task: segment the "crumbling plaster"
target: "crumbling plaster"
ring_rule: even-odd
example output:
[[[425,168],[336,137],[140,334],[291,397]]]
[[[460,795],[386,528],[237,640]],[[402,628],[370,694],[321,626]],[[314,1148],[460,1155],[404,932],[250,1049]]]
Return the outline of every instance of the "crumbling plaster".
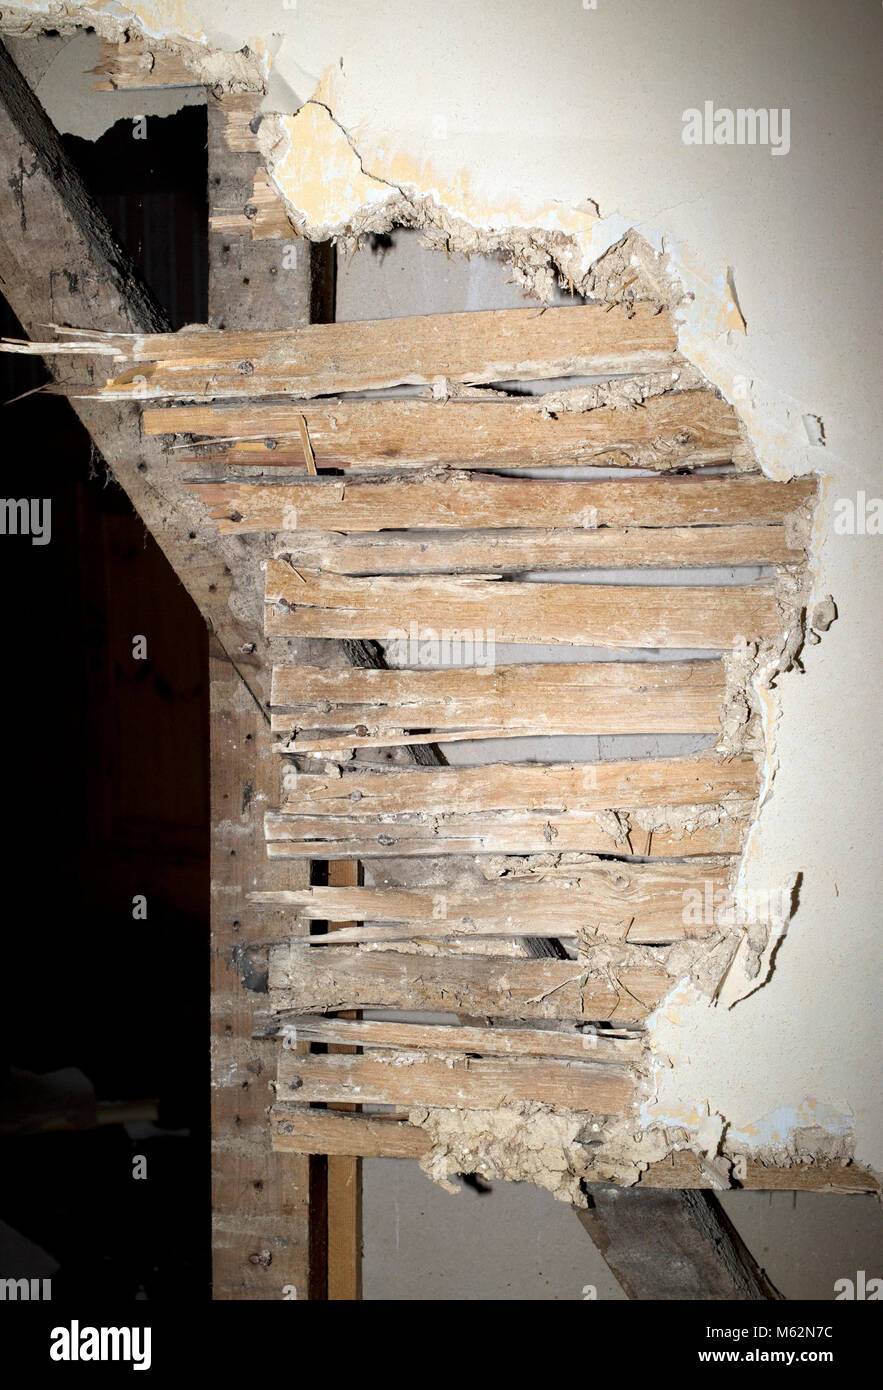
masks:
[[[743,862],[743,891],[768,892],[800,872],[799,909],[778,943],[768,983],[743,999],[737,970],[715,1006],[683,984],[655,1017],[656,1093],[643,1112],[646,1124],[684,1125],[712,1157],[723,1135],[730,1152],[799,1146],[794,1132],[854,1140],[856,1160],[883,1171],[883,1121],[877,1104],[880,874],[875,832],[881,814],[881,773],[875,738],[879,725],[880,537],[834,534],[836,499],[880,494],[876,408],[880,363],[881,251],[874,109],[883,9],[870,3],[679,0],[676,6],[554,0],[539,9],[528,0],[392,1],[365,7],[335,0],[103,4],[75,6],[42,1],[4,7],[0,29],[84,19],[111,34],[130,24],[183,50],[210,79],[232,87],[267,83],[261,145],[296,224],[307,236],[353,235],[409,218],[447,249],[509,249],[515,273],[542,292],[550,288],[549,266],[578,289],[591,287],[592,264],[631,227],[664,257],[686,295],[678,309],[682,349],[740,410],[762,469],[780,479],[813,470],[824,478],[812,549],[812,601],[835,595],[839,621],[804,653],[805,674],[792,670],[763,694],[768,751],[767,792]],[[790,108],[791,149],[778,159],[765,147],[684,146],[681,112],[708,99],[720,106]],[[811,444],[803,416],[822,420],[825,444]]]

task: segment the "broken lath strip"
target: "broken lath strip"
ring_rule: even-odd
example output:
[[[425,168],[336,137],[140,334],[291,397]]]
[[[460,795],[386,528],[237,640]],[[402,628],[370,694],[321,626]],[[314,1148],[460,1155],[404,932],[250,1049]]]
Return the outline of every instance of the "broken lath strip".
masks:
[[[266,565],[266,633],[295,637],[390,638],[392,631],[493,632],[497,642],[542,642],[646,652],[651,659],[478,668],[332,671],[276,668],[270,717],[282,737],[284,799],[265,819],[271,858],[364,858],[373,884],[254,894],[254,901],[307,920],[356,923],[340,932],[290,940],[269,951],[269,1001],[279,1037],[362,1047],[356,1055],[280,1055],[279,1147],[291,1147],[293,1105],[366,1102],[406,1111],[421,1141],[405,1141],[433,1172],[446,1113],[520,1111],[522,1128],[540,1125],[559,1137],[567,1173],[632,1180],[646,1164],[637,1151],[625,1162],[620,1141],[649,1085],[640,1029],[685,971],[714,989],[740,938],[724,913],[757,794],[756,717],[734,686],[728,653],[736,647],[775,653],[799,617],[800,569],[812,483],[777,484],[750,470],[735,415],[679,358],[669,314],[641,305],[632,313],[595,306],[324,326],[278,334],[182,334],[149,339],[72,337],[57,350],[102,351],[123,368],[98,395],[209,403],[144,410],[148,434],[178,434],[180,468],[221,467],[227,476],[193,484],[220,530],[267,532],[274,553]],[[549,765],[519,763],[409,770],[371,762],[375,750],[433,737],[669,732],[723,737],[718,750],[689,758]],[[533,570],[776,565],[776,574],[748,584],[602,584],[516,578]],[[527,402],[476,388],[519,378],[620,373],[627,382],[618,400],[615,382]],[[586,464],[650,469],[657,477],[584,481],[502,477],[493,470]],[[415,1037],[409,1024],[329,1018],[338,1011],[417,1008],[475,1020]],[[402,1127],[365,1115],[335,1117],[391,1153],[402,1143]],[[346,400],[346,392],[428,384],[442,399]],[[304,770],[298,754],[333,753],[344,767]],[[721,654],[693,661],[652,659],[663,649]],[[675,473],[735,462],[737,474]],[[707,906],[697,922],[683,908],[691,893]],[[560,958],[525,956],[543,938]],[[277,393],[300,398],[297,407],[265,399]],[[326,477],[303,478],[310,464]]]

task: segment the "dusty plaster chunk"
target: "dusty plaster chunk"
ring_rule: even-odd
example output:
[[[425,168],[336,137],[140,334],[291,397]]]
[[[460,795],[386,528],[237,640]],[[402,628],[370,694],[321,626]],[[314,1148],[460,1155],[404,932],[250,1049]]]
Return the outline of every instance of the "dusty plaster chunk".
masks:
[[[534,1104],[526,1104],[493,1110],[467,1111],[420,1108],[409,1111],[410,1122],[426,1130],[432,1136],[433,1146],[419,1161],[423,1171],[447,1190],[454,1193],[460,1190],[451,1180],[457,1173],[478,1173],[487,1178],[531,1182],[551,1192],[560,1200],[586,1205],[579,1186],[586,1167],[585,1153],[579,1139],[586,1117]]]
[[[649,1164],[667,1156],[673,1147],[663,1127],[641,1130],[633,1119],[621,1119],[605,1130],[602,1117],[555,1110],[538,1104],[521,1104],[491,1110],[469,1111],[416,1108],[409,1111],[409,1121],[430,1133],[434,1145],[419,1161],[424,1172],[451,1193],[460,1190],[451,1179],[460,1173],[477,1173],[486,1178],[513,1181],[529,1181],[551,1192],[555,1198],[583,1208],[586,1204],[583,1182],[612,1181],[632,1186]]]
[[[552,877],[562,886],[580,886],[579,869],[581,865],[601,863],[599,856],[580,852],[563,852],[557,854],[548,852],[540,854],[522,856],[502,855],[491,855],[477,859],[476,863],[483,877],[491,881],[499,879],[516,879],[539,880]]]
[[[684,285],[672,272],[667,257],[653,249],[639,233],[630,229],[620,240],[597,259],[580,285],[581,292],[605,301],[621,301],[627,304],[637,301],[648,301],[662,307],[673,308],[683,300],[685,293]]]
[[[721,714],[722,732],[715,747],[726,757],[736,756],[747,752],[758,753],[764,748],[760,704],[753,686],[758,667],[759,646],[756,642],[744,640],[736,645],[731,652],[724,657],[725,693]]]
[[[531,407],[546,418],[565,413],[584,413],[603,407],[631,410],[637,407],[647,398],[675,391],[686,391],[705,388],[707,384],[701,373],[688,363],[675,368],[628,378],[617,378],[584,386],[565,388],[541,396]]]
[[[616,845],[628,846],[629,840],[629,823],[628,816],[616,810],[610,809],[598,811],[596,817],[599,828],[613,840]]]
[[[817,632],[827,632],[838,616],[837,609],[833,597],[829,594],[814,607],[811,625]]]
[[[748,820],[753,805],[737,797],[727,798],[716,804],[694,804],[635,809],[630,814],[637,826],[646,831],[664,831],[679,839],[698,830],[718,825],[727,820],[743,824]]]

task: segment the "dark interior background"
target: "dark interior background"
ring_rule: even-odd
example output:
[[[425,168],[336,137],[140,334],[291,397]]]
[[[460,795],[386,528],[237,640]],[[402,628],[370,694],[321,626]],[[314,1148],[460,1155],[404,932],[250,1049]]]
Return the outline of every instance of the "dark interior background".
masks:
[[[0,422],[4,451],[4,498],[51,497],[52,542],[36,547],[27,536],[0,536],[0,580],[5,601],[5,660],[0,727],[4,728],[6,984],[3,1014],[0,1221],[39,1246],[61,1266],[52,1276],[53,1302],[67,1293],[148,1299],[209,1298],[210,1233],[208,997],[209,861],[207,632],[196,609],[64,399],[40,393],[7,403],[49,378],[41,360],[0,354]],[[177,328],[207,316],[206,118],[204,108],[187,108],[169,119],[151,118],[149,139],[133,141],[131,121],[121,122],[95,144],[66,136],[67,150]],[[47,1074],[73,1067],[89,1081],[99,1102],[159,1102],[156,1124],[129,1132],[120,1122],[96,1124],[86,1082],[68,1074],[50,1083]],[[8,1253],[13,1238],[0,1227],[0,1276],[27,1275]],[[0,300],[0,333],[23,336],[4,299]],[[148,660],[133,660],[132,639],[147,636]],[[147,920],[133,920],[133,896],[147,896]],[[147,1180],[132,1178],[136,1153],[147,1157]]]

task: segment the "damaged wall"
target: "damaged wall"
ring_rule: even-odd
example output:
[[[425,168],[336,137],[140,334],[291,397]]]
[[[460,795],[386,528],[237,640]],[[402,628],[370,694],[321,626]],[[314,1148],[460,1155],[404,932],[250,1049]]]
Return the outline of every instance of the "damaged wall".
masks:
[[[387,229],[393,222],[419,223],[440,250],[501,250],[512,258],[514,275],[547,295],[556,283],[601,292],[591,267],[632,226],[667,261],[646,260],[650,277],[673,277],[690,297],[679,308],[681,348],[741,411],[761,467],[774,478],[814,472],[825,480],[813,544],[813,603],[833,594],[839,621],[803,654],[807,673],[788,672],[765,695],[769,782],[742,871],[746,894],[772,893],[800,873],[799,908],[779,944],[767,984],[733,978],[716,1008],[685,985],[660,1012],[653,1037],[660,1066],[645,1122],[684,1127],[714,1157],[725,1128],[728,1151],[840,1152],[854,1143],[857,1162],[883,1171],[883,1122],[875,1107],[878,868],[869,833],[881,809],[880,774],[873,744],[878,676],[878,536],[834,533],[837,502],[876,496],[874,401],[879,371],[880,241],[870,214],[877,135],[867,120],[882,16],[879,7],[856,3],[845,13],[817,0],[769,7],[747,0],[738,7],[684,0],[675,9],[634,4],[587,9],[567,0],[544,6],[485,0],[478,23],[474,4],[389,3],[363,11],[345,3],[251,3],[246,7],[195,1],[135,6],[145,33],[173,42],[201,78],[233,87],[267,81],[266,117],[259,134],[266,159],[299,228],[311,236]],[[684,145],[682,113],[709,100],[718,108],[789,108],[789,147]],[[126,25],[126,7],[41,3],[4,8],[2,27],[12,32],[34,19],[57,28],[78,15],[113,35]],[[610,289],[636,269],[614,257],[606,262]]]

